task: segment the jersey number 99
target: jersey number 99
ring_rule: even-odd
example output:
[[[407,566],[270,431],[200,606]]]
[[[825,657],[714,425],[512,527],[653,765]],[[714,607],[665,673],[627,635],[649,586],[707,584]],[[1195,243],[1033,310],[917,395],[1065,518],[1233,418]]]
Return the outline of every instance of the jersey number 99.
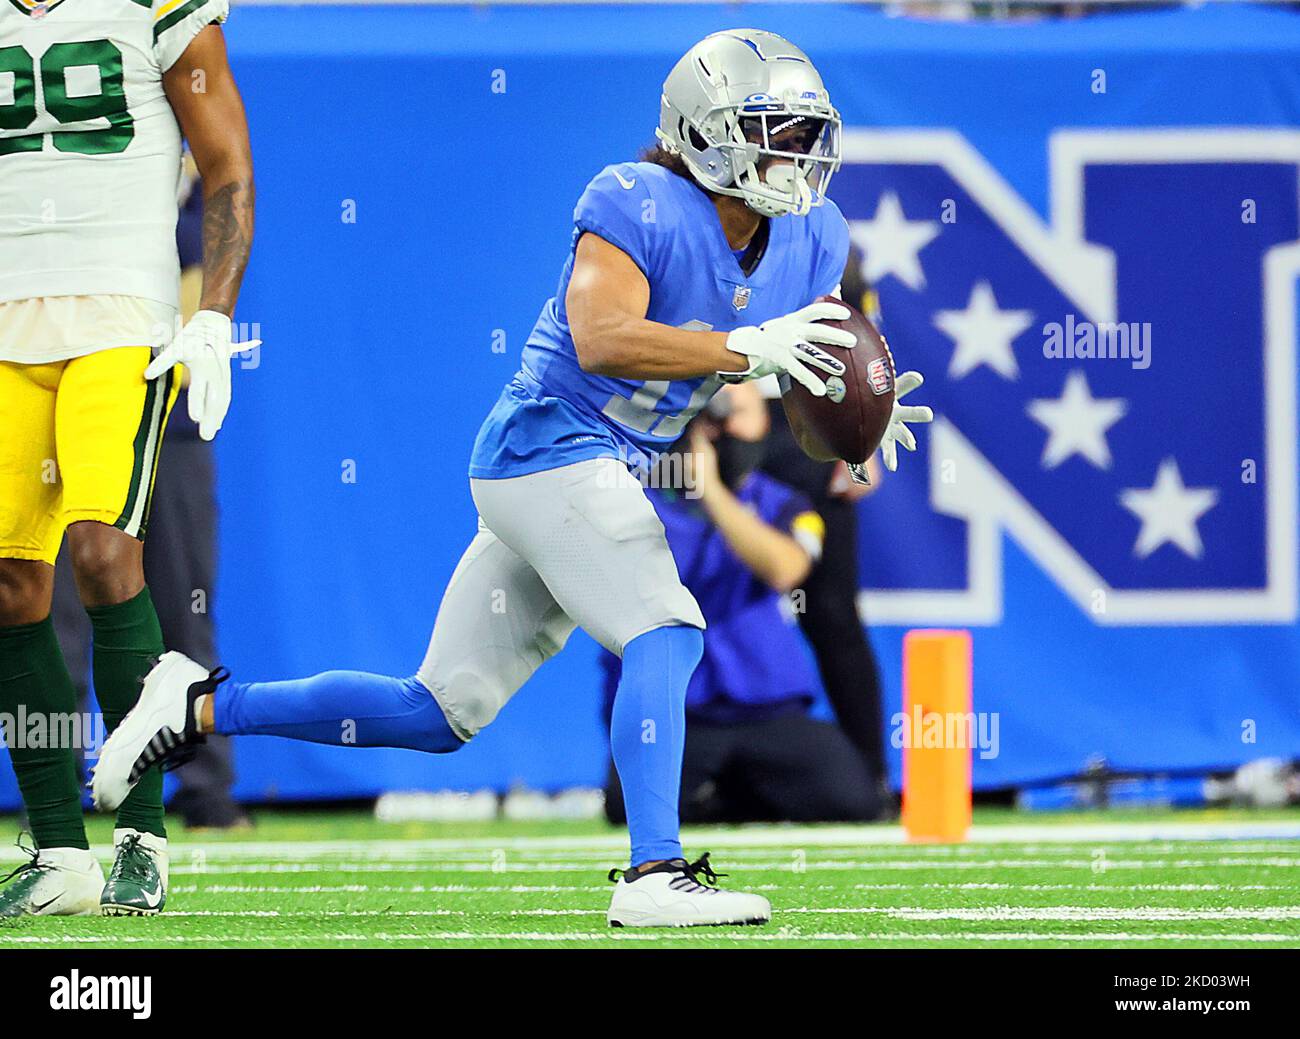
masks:
[[[112,154],[124,151],[134,136],[133,120],[129,113],[123,83],[122,52],[108,39],[51,45],[39,61],[39,79],[35,60],[21,45],[0,48],[0,85],[12,76],[12,99],[5,103],[4,93],[0,93],[0,130],[26,130],[37,120],[37,88],[41,90],[46,111],[61,123],[70,124],[105,118],[109,125],[101,128],[55,131],[49,135],[56,150],[87,155]],[[0,155],[42,150],[45,133],[0,138]],[[98,72],[98,93],[84,95],[79,89],[69,92],[68,73],[71,68],[80,71],[92,66]]]

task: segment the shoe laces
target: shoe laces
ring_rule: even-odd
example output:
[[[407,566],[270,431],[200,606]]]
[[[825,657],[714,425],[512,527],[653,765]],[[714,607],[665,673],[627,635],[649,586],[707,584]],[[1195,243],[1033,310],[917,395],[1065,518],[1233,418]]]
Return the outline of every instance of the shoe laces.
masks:
[[[686,869],[694,879],[698,879],[698,875],[702,875],[708,885],[716,887],[719,878],[727,876],[727,874],[717,873],[711,868],[708,861],[710,856],[710,852],[704,852],[696,862],[689,864]]]
[[[715,872],[709,863],[710,852],[705,852],[694,863],[683,860],[671,860],[672,872],[678,874],[668,884],[674,890],[685,890],[695,894],[704,891],[712,892],[717,889],[719,879],[728,875]],[[615,868],[610,870],[608,875],[610,881],[616,881],[619,876],[625,876],[632,871]]]
[[[708,861],[710,853],[705,852],[694,863],[687,863],[680,869],[679,876],[670,882],[669,887],[675,890],[688,890],[695,894],[704,891],[712,892],[717,889],[719,878],[727,875],[714,872]]]
[[[7,883],[25,873],[49,869],[49,864],[40,862],[39,851],[29,833],[22,831],[15,842],[21,852],[29,856],[28,861],[22,863],[1,879],[0,884]],[[24,837],[29,838],[30,843],[24,843]]]
[[[141,837],[137,834],[129,834],[120,843],[110,876],[111,880],[125,880],[143,883],[149,882],[151,878],[147,864],[149,860],[149,849],[141,847]]]

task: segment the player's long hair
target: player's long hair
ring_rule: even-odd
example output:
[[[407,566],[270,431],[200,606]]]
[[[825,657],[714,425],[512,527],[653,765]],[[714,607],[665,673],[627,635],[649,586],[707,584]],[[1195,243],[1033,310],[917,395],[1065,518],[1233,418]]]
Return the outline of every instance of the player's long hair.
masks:
[[[644,148],[639,155],[639,160],[660,166],[693,183],[697,183],[689,170],[680,154],[668,150],[661,143],[657,142]]]

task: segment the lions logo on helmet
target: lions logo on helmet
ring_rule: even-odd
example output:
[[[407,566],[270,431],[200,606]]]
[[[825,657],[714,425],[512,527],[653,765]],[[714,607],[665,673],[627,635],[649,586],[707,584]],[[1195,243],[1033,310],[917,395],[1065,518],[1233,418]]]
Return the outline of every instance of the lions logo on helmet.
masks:
[[[681,155],[692,176],[707,190],[744,199],[750,208],[765,216],[804,215],[823,202],[832,176],[840,165],[840,118],[816,69],[801,50],[782,37],[761,30],[739,29],[712,34],[692,47],[674,67],[664,83],[657,137],[667,149]]]

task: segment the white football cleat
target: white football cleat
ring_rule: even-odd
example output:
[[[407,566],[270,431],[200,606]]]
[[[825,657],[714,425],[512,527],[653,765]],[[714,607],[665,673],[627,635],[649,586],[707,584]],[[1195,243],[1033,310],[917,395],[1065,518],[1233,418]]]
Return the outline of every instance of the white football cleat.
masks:
[[[611,870],[609,879],[618,881],[606,919],[611,927],[662,927],[717,926],[759,924],[770,921],[771,907],[767,899],[758,895],[724,890],[714,886],[718,877],[708,864],[708,852],[692,864],[682,859],[667,860],[642,872]]]
[[[190,759],[204,739],[193,717],[193,705],[198,696],[212,692],[226,676],[225,672],[208,670],[179,652],[172,651],[164,654],[145,678],[139,700],[105,742],[93,771],[92,790],[95,807],[101,811],[116,811],[145,772],[155,764],[167,771]]]
[[[105,883],[102,868],[92,853],[86,850],[73,848],[52,848],[33,853],[31,860],[13,871],[0,889],[0,919],[30,915],[49,916],[98,915],[100,911],[100,896]]]

